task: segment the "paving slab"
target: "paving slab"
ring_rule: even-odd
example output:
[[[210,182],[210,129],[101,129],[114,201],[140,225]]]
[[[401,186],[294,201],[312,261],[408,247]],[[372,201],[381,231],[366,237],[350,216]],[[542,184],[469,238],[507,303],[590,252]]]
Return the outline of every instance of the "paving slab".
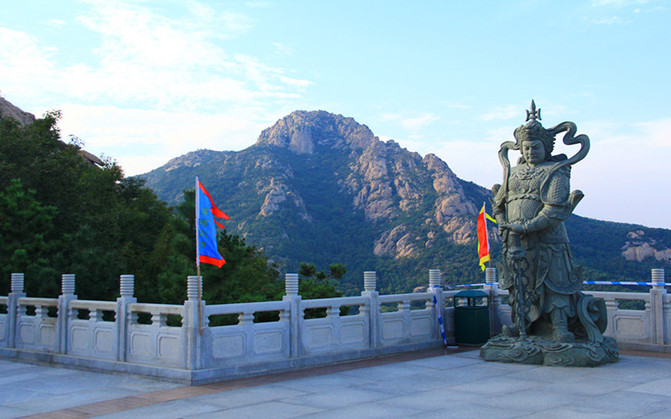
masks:
[[[419,414],[424,418],[464,417],[521,418],[606,418],[671,417],[671,358],[661,355],[623,354],[618,363],[592,368],[566,368],[484,362],[476,350],[427,351],[343,364],[198,386],[188,386],[141,377],[81,371],[0,360],[0,418],[39,417],[75,418],[201,418],[256,418],[263,416],[277,418],[408,417]]]

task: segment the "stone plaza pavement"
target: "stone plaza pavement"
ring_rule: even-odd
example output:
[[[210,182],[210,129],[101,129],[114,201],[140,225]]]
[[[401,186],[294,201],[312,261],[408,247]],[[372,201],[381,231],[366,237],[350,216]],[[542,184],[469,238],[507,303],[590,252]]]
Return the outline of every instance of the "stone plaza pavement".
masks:
[[[478,350],[457,350],[444,349],[419,352],[339,365],[198,386],[190,386],[133,376],[117,375],[43,366],[0,360],[0,419],[30,416],[45,418],[198,418],[287,418],[291,417],[332,418],[402,417],[443,418],[447,417],[472,418],[542,417],[548,418],[671,418],[671,357],[656,354],[624,353],[618,363],[594,368],[564,368],[491,363],[480,360]]]

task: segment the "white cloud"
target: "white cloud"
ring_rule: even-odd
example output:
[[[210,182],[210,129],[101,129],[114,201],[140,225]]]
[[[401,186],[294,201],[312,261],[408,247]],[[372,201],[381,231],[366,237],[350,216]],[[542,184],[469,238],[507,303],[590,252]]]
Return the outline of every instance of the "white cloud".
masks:
[[[445,105],[449,108],[463,110],[470,109],[473,107],[470,105],[458,102],[450,101],[443,101],[439,103],[441,103]]]
[[[401,126],[406,129],[411,130],[415,130],[420,129],[440,119],[439,117],[432,113],[428,113],[415,117],[410,117],[402,118],[400,121]]]
[[[261,113],[259,109],[250,108],[218,113],[186,112],[182,110],[171,110],[167,111],[135,109],[121,109],[110,106],[84,106],[73,104],[62,107],[64,117],[59,126],[63,136],[75,135],[85,142],[84,148],[95,154],[110,154],[105,150],[115,150],[113,157],[121,164],[128,176],[148,171],[167,161],[172,158],[200,148],[219,150],[238,150],[251,146],[258,135],[267,125],[272,116]],[[249,115],[259,115],[253,119]]]
[[[59,47],[21,32],[0,28],[0,65],[2,69],[3,95],[11,101],[14,96],[29,104],[25,110],[38,114],[37,109],[61,109],[64,115],[60,125],[64,139],[71,133],[81,138],[89,151],[110,156],[118,161],[129,175],[145,172],[179,155],[199,148],[240,149],[251,145],[262,129],[273,123],[311,85],[310,81],[285,74],[284,70],[270,66],[251,56],[227,51],[227,40],[240,36],[250,29],[251,19],[237,13],[218,11],[202,3],[188,2],[183,15],[177,18],[159,15],[144,7],[142,3],[89,1],[90,8],[77,18],[78,29],[98,43],[76,62],[65,67],[58,62]]]
[[[271,42],[271,44],[274,48],[274,52],[278,55],[289,56],[293,55],[294,51],[292,47],[288,46],[288,45],[277,42]]]
[[[621,24],[623,23],[623,19],[621,17],[617,16],[608,16],[610,17],[605,17],[595,18],[591,20],[592,23],[600,25],[608,25]]]
[[[45,23],[49,26],[57,28],[60,28],[68,24],[67,23],[67,22],[61,19],[51,19]]]
[[[632,5],[639,5],[648,4],[650,0],[593,0],[591,5],[598,7],[606,6],[610,6],[620,8]]]
[[[631,13],[636,14],[640,14],[642,10],[639,6],[647,6],[644,11],[652,12],[664,7],[653,5],[651,1],[647,0],[593,0],[591,4],[596,12],[606,11],[609,13],[622,13],[627,16]],[[623,17],[617,14],[610,15],[585,17],[585,20],[591,23],[599,25],[618,25],[631,23],[631,20],[626,17]]]
[[[179,20],[158,15],[142,7],[125,3],[91,2],[93,10],[77,19],[89,36],[94,32],[101,41],[90,53],[94,60],[83,61],[64,67],[56,64],[57,47],[49,45],[23,33],[0,28],[0,63],[3,69],[3,79],[9,85],[21,86],[17,96],[42,96],[43,100],[51,100],[55,97],[82,102],[101,101],[129,108],[140,104],[159,109],[168,109],[181,107],[210,109],[243,102],[272,99],[284,100],[296,98],[311,82],[284,74],[283,70],[265,64],[253,57],[242,54],[230,54],[219,41],[243,31],[245,25],[230,23],[247,21],[240,14],[208,13],[209,7],[190,2],[190,14]],[[201,19],[202,15],[217,15],[206,20]],[[51,97],[45,99],[45,92],[51,92]]]
[[[277,4],[270,2],[272,1],[245,1],[244,4],[249,7],[254,8],[270,8],[276,5]]]
[[[56,71],[52,59],[56,48],[42,45],[36,38],[24,33],[0,27],[0,68],[2,68],[2,81],[5,85],[1,86],[7,98],[20,97],[29,102],[36,97],[44,95],[54,89],[58,89],[57,85],[48,81]]]
[[[421,130],[441,118],[432,113],[427,113],[416,116],[411,116],[406,113],[383,113],[377,116],[379,120],[384,122],[389,121],[395,121],[403,128],[407,130],[414,131]],[[412,134],[416,136],[416,133]]]

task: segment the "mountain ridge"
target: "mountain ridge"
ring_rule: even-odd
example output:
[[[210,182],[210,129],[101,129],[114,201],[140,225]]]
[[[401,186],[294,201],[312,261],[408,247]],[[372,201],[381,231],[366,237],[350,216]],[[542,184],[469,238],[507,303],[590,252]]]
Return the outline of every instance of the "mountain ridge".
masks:
[[[227,224],[229,231],[243,236],[249,243],[258,247],[285,272],[298,272],[300,262],[312,262],[325,271],[331,263],[343,263],[349,269],[339,286],[348,294],[360,292],[361,276],[366,269],[378,271],[378,289],[382,292],[408,292],[426,284],[426,271],[430,268],[442,269],[445,286],[482,281],[482,274],[477,266],[475,226],[477,210],[490,196],[489,190],[457,177],[445,162],[433,154],[422,155],[407,150],[392,140],[382,141],[367,127],[349,118],[323,111],[295,111],[263,131],[252,146],[240,151],[197,150],[172,159],[161,167],[141,176],[160,198],[171,204],[181,203],[183,191],[194,187],[194,179],[197,174],[220,206],[233,217]],[[575,263],[581,268],[583,279],[620,281],[645,280],[651,268],[671,267],[671,230],[589,219],[573,215],[566,222]],[[28,128],[35,121],[34,117],[3,100],[0,107],[0,123],[11,130],[15,123]],[[490,226],[493,264],[500,259],[500,245],[494,226]],[[94,166],[102,167],[100,160],[80,149],[81,156]],[[58,149],[67,146],[59,140]],[[17,117],[25,120],[14,122]]]
[[[419,276],[421,270],[440,268],[452,283],[476,282],[480,278],[475,247],[476,219],[480,206],[491,197],[489,190],[457,177],[445,162],[433,154],[422,155],[407,150],[392,140],[382,141],[366,126],[350,118],[323,111],[297,111],[280,119],[272,126],[263,130],[253,145],[239,152],[221,152],[202,150],[186,154],[142,176],[160,197],[172,203],[177,203],[182,189],[191,187],[196,171],[209,190],[233,218],[228,225],[229,231],[242,235],[251,243],[261,247],[271,259],[278,261],[288,270],[296,269],[299,262],[344,263],[357,275],[364,270],[377,270],[392,278],[391,282],[404,283],[402,291],[412,289],[400,277],[410,275]],[[609,257],[627,263],[626,252],[641,256],[650,253],[649,248],[640,251],[628,249],[645,247],[644,233],[639,240],[621,240],[622,249],[611,246],[608,251]],[[567,225],[587,225],[599,231],[603,230],[599,221],[572,216]],[[656,255],[664,255],[671,244],[668,234],[654,240]],[[590,252],[589,238],[572,237],[578,254]],[[623,224],[612,228],[620,238],[636,230],[635,226]],[[499,242],[492,226],[491,239],[496,253]],[[588,271],[603,272],[604,261],[600,266],[588,266]]]

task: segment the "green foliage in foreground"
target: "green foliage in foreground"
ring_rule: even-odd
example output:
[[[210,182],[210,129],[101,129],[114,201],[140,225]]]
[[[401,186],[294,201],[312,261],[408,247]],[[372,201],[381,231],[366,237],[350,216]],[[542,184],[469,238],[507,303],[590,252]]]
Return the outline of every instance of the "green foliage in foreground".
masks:
[[[112,300],[118,296],[120,274],[135,274],[135,294],[139,301],[182,304],[186,297],[186,276],[196,275],[195,254],[194,191],[184,191],[185,201],[171,209],[137,178],[125,178],[120,167],[108,159],[101,168],[82,159],[79,144],[61,142],[57,124],[59,113],[54,111],[24,128],[10,118],[0,120],[0,272],[0,296],[9,294],[11,272],[25,272],[25,291],[29,296],[54,297],[60,293],[61,273],[76,274],[76,294],[82,299]],[[204,300],[211,304],[257,301],[280,300],[284,292],[284,282],[277,268],[254,246],[248,246],[243,238],[222,231],[218,234],[219,250],[228,262],[220,269],[209,265],[202,265]],[[303,298],[340,296],[335,283],[307,278],[301,286],[304,290]],[[340,266],[335,270],[344,272],[344,267]]]

